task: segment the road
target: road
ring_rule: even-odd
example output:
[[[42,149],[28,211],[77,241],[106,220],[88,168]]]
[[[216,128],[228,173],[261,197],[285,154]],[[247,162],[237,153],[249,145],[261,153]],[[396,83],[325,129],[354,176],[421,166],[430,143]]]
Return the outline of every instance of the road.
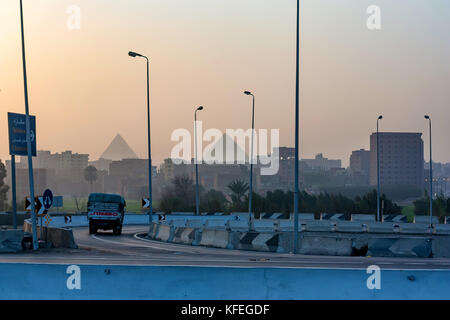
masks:
[[[146,233],[148,227],[142,226],[130,226],[124,227],[122,236],[115,236],[110,233],[100,233],[96,235],[88,235],[88,228],[74,228],[74,235],[79,248],[75,250],[42,250],[38,252],[29,252],[21,254],[8,254],[0,255],[0,263],[11,263],[15,262],[26,263],[76,264],[128,265],[145,266],[194,266],[262,267],[285,268],[313,268],[336,269],[365,269],[369,266],[376,265],[385,270],[439,270],[450,269],[450,259],[381,258],[312,256],[229,250],[172,244],[143,239],[138,235]]]

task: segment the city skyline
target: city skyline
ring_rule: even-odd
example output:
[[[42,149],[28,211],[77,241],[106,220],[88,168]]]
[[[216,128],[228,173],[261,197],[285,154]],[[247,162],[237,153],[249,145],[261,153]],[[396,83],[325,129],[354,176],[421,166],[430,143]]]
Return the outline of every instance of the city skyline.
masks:
[[[81,30],[68,30],[66,23],[69,15],[66,11],[71,1],[42,1],[38,3],[25,1],[24,8],[30,94],[30,113],[37,116],[38,148],[59,152],[67,150],[91,154],[93,159],[97,159],[114,136],[120,132],[140,158],[146,158],[145,94],[143,66],[126,56],[129,49],[144,52],[151,57],[152,85],[151,89],[152,127],[155,164],[170,156],[172,131],[179,128],[193,129],[192,111],[197,105],[204,105],[207,109],[201,115],[205,128],[250,128],[251,111],[242,90],[253,90],[257,95],[256,128],[280,129],[280,145],[293,146],[295,67],[294,42],[295,2],[229,1],[173,1],[169,4],[159,1],[76,2],[81,9]],[[370,1],[381,6],[384,25],[380,31],[369,31],[366,26],[368,1],[340,4],[323,1],[302,1],[301,130],[300,154],[302,158],[310,158],[319,153],[342,160],[345,167],[352,151],[369,147],[368,134],[375,132],[376,116],[384,114],[381,131],[422,132],[427,150],[427,127],[422,115],[429,113],[434,121],[434,157],[437,162],[450,162],[450,151],[446,146],[447,129],[444,122],[450,115],[447,106],[448,93],[444,85],[450,81],[449,65],[441,63],[450,52],[450,45],[442,42],[435,35],[448,31],[447,20],[450,16],[450,4],[437,0],[431,8],[420,1],[408,1],[408,14],[403,11],[406,2]],[[0,127],[7,128],[6,111],[23,113],[23,89],[21,69],[18,6],[17,1],[5,0],[0,5],[0,33],[4,42],[0,57],[2,72],[0,76],[0,107],[5,116],[0,118]],[[0,137],[0,159],[9,159],[6,129]],[[102,17],[94,16],[95,12],[104,8]],[[174,3],[178,5],[176,12],[172,10]]]

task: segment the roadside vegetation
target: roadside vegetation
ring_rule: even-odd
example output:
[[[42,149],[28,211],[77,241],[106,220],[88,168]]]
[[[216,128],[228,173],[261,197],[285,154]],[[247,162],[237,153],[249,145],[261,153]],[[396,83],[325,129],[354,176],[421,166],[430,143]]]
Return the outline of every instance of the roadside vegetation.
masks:
[[[7,205],[6,201],[7,199],[7,193],[9,189],[9,188],[5,183],[6,174],[6,170],[5,166],[0,159],[0,211],[2,211],[6,209]]]
[[[300,212],[317,214],[324,213],[365,214],[376,214],[377,209],[376,204],[377,191],[373,190],[363,196],[359,196],[351,199],[340,194],[335,195],[326,193],[321,193],[317,195],[312,195],[302,191],[299,196]],[[227,194],[216,190],[211,190],[207,192],[201,191],[201,212],[248,212],[248,192],[249,188],[248,183],[241,180],[237,180],[228,185]],[[191,179],[187,177],[178,177],[173,180],[172,185],[167,188],[163,191],[161,200],[159,204],[158,210],[168,213],[175,212],[195,212],[195,185]],[[287,215],[293,211],[294,193],[276,190],[268,192],[265,196],[253,193],[253,199],[254,211],[257,216],[261,213],[283,213]],[[384,214],[401,214],[402,208],[395,204],[383,194]]]

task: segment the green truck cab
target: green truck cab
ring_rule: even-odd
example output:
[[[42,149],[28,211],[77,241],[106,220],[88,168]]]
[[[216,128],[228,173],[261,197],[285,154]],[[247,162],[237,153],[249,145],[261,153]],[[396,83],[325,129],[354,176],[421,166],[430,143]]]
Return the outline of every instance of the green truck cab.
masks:
[[[89,234],[95,234],[99,230],[113,230],[114,235],[121,235],[125,212],[126,202],[122,196],[113,194],[94,193],[89,196],[87,207],[88,212],[87,215],[89,222]]]

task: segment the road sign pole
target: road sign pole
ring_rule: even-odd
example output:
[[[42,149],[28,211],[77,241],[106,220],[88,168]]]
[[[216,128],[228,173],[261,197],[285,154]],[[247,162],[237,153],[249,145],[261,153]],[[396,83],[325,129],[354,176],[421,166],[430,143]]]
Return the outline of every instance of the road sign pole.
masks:
[[[29,108],[28,93],[27,80],[26,61],[25,46],[24,33],[23,10],[22,0],[20,0],[20,7],[21,29],[22,55],[23,64],[24,96],[25,100],[26,122],[27,151],[28,159],[29,178],[30,192],[30,196],[32,200],[34,199],[34,179],[33,175],[32,152],[31,136],[30,127],[30,121]],[[37,232],[36,217],[35,206],[33,201],[31,201],[32,225],[33,247],[34,250],[38,250]]]
[[[44,239],[43,238],[43,218],[41,215],[40,220],[40,240]]]
[[[15,159],[15,155],[11,155],[11,159],[12,187],[12,200],[13,220],[13,229],[17,229],[17,210],[16,191],[16,176]]]
[[[296,79],[295,120],[295,160],[294,173],[295,177],[294,198],[294,222],[293,253],[296,254],[298,250],[299,227],[298,225],[299,219],[298,215],[299,209],[299,125],[300,127],[299,116],[300,111],[299,108],[300,98],[299,94],[300,86],[300,76],[299,72],[300,64],[300,2],[301,1],[297,0],[297,14],[296,37]]]

